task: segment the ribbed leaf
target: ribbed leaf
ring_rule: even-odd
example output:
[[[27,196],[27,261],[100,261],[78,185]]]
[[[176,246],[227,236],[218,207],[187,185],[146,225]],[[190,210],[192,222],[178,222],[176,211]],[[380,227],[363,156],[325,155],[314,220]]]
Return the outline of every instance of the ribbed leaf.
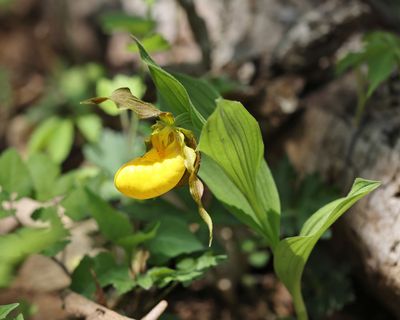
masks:
[[[381,184],[378,182],[358,178],[355,181],[349,194],[345,197],[334,201],[326,205],[313,214],[304,224],[299,236],[287,238],[280,241],[275,251],[274,266],[276,272],[278,276],[294,297],[301,297],[301,278],[306,263],[312,250],[319,239],[328,228],[345,212],[356,202],[363,197],[377,188]]]
[[[228,189],[216,181],[216,176],[212,177],[209,173],[204,176],[206,183],[229,205],[238,208],[247,214],[241,220],[252,218],[254,224],[259,226],[270,245],[274,246],[278,242],[280,208],[279,197],[272,176],[264,159],[264,147],[260,130],[257,122],[240,103],[223,99],[217,101],[217,109],[209,118],[202,131],[199,149],[215,162],[224,172],[226,176],[247,201],[248,206],[242,201],[234,200],[231,196],[223,195],[223,192],[228,193]]]

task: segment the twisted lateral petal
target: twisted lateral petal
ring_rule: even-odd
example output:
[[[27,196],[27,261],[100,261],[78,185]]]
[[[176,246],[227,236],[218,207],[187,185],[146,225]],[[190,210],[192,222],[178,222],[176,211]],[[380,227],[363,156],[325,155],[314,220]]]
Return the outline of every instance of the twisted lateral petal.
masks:
[[[115,175],[114,179],[114,183],[117,189],[126,196],[137,199],[147,199],[157,197],[169,191],[176,186],[183,176],[186,169],[184,163],[184,158],[180,152],[167,153],[160,156],[156,149],[152,148],[143,156],[132,160],[122,166]]]

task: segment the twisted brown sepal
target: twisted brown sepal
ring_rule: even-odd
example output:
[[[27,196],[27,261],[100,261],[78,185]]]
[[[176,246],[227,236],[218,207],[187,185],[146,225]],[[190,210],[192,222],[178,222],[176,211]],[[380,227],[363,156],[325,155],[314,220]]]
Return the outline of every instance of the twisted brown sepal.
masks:
[[[124,110],[129,109],[136,113],[140,119],[144,119],[149,118],[156,117],[160,116],[163,112],[158,109],[150,103],[145,102],[134,96],[131,92],[129,88],[120,88],[114,91],[113,91],[110,97],[95,97],[81,102],[81,104],[99,104],[107,100],[113,101],[119,109]]]
[[[196,174],[191,174],[189,178],[189,187],[192,197],[198,206],[198,210],[201,217],[207,225],[209,230],[209,247],[211,246],[213,237],[213,223],[211,218],[207,211],[204,208],[201,199],[204,191],[204,187],[203,184]]]

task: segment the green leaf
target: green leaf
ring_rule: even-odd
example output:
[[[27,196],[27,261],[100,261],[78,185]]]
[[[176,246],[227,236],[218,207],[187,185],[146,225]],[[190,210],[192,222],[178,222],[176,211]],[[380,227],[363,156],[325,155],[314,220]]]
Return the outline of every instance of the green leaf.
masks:
[[[29,173],[28,169],[15,149],[8,149],[1,154],[0,159],[0,184],[1,190],[11,194],[15,192],[20,197],[26,196],[30,193],[32,186],[32,182]]]
[[[133,288],[135,284],[134,280],[130,276],[128,265],[118,265],[116,262],[114,257],[108,252],[102,252],[93,258],[86,256],[83,258],[78,266],[74,271],[72,275],[71,289],[89,298],[92,298],[96,290],[96,282],[97,280],[101,287],[105,287],[111,285],[116,289],[118,294],[121,295]]]
[[[171,46],[167,40],[161,35],[161,34],[158,33],[145,37],[141,39],[141,42],[143,46],[148,53],[152,53],[165,51],[169,50]],[[129,43],[127,49],[131,52],[138,52],[138,47],[133,43]]]
[[[105,32],[110,33],[117,31],[123,31],[140,36],[145,35],[153,31],[155,27],[155,21],[141,17],[133,16],[127,14],[122,12],[113,12],[104,14],[100,17],[100,21],[103,29]]]
[[[47,150],[51,158],[57,163],[62,163],[67,157],[72,147],[73,142],[74,134],[73,122],[69,119],[60,120],[58,127],[53,134],[50,139],[47,148]]]
[[[38,253],[53,246],[58,244],[60,241],[64,240],[68,233],[61,224],[56,222],[52,224],[49,228],[40,229],[28,228],[22,228],[11,234],[0,236],[0,287],[8,285],[12,274],[18,264],[24,260],[28,256],[35,253]]]
[[[254,230],[258,231],[261,235],[263,233],[262,229],[258,223],[257,217],[245,196],[238,188],[219,165],[205,154],[202,155],[199,177],[205,182],[215,196],[224,203],[228,210],[239,220]],[[225,191],[229,189],[229,193]]]
[[[153,239],[146,242],[146,246],[150,250],[152,261],[162,263],[169,259],[185,253],[190,253],[204,249],[203,245],[189,229],[187,223],[180,219],[171,217],[166,218],[160,217],[159,221],[160,225],[157,232],[157,236]]]
[[[56,181],[60,174],[60,168],[48,155],[42,154],[37,153],[32,155],[27,162],[27,166],[31,175],[35,192],[35,199],[42,201],[48,200],[57,195],[54,191],[54,186]]]
[[[208,118],[216,108],[216,100],[221,97],[220,95],[209,82],[204,79],[197,79],[183,74],[177,73],[173,73],[173,75],[185,88],[194,106],[200,113],[204,119]]]
[[[368,76],[369,86],[367,92],[367,98],[371,96],[372,94],[380,84],[389,78],[391,74],[394,70],[396,66],[396,59],[394,52],[389,50],[381,51],[379,50],[377,54],[369,54],[367,59],[368,71]]]
[[[12,303],[14,304],[0,305],[0,320],[5,319],[10,312],[11,312],[19,306],[19,303]]]
[[[84,187],[78,187],[70,192],[62,201],[61,204],[65,209],[65,214],[69,217],[75,221],[79,221],[82,220],[88,216],[90,211],[90,205],[88,197],[86,191]]]
[[[14,320],[24,320],[23,314],[19,314]]]
[[[286,238],[280,241],[275,251],[274,266],[276,272],[278,276],[285,285],[296,301],[302,300],[301,295],[301,278],[306,263],[312,250],[319,239],[328,228],[346,211],[356,202],[363,197],[377,188],[381,184],[378,182],[358,178],[355,181],[349,193],[346,197],[336,200],[326,205],[313,214],[305,223],[301,231],[299,236]]]
[[[56,163],[60,163],[64,161],[68,155],[72,147],[74,134],[73,122],[69,119],[62,119],[57,117],[53,117],[48,119],[36,128],[28,144],[28,153],[31,155],[38,152],[45,151]]]
[[[114,91],[120,88],[127,88],[131,91],[134,96],[138,98],[142,98],[145,92],[146,87],[141,78],[137,76],[128,76],[120,74],[116,76],[112,79],[102,78],[97,82],[96,89],[96,94],[101,97],[109,97],[112,93]],[[114,102],[110,101],[103,101],[99,106],[108,114],[113,116],[121,114],[121,110],[116,106]]]
[[[235,194],[236,198],[239,191],[242,195],[239,200],[247,199],[247,204],[241,204],[230,195],[221,195],[227,189],[214,178],[204,180],[212,190],[216,191],[219,196],[223,197],[222,201],[245,212],[246,216],[239,218],[244,220],[252,219],[251,227],[258,226],[257,231],[261,230],[270,245],[274,246],[277,242],[279,237],[279,221],[280,207],[279,198],[273,178],[264,159],[264,147],[259,126],[257,122],[240,103],[221,99],[217,104],[217,109],[209,118],[202,131],[198,149],[212,159],[225,173],[224,181],[227,177],[238,190]]]
[[[131,224],[127,216],[116,210],[110,206],[107,202],[90,191],[86,189],[88,200],[90,213],[96,221],[102,234],[109,240],[115,242],[122,238],[130,235],[134,232]]]
[[[176,269],[161,267],[156,267],[152,268],[145,273],[138,276],[137,281],[138,285],[147,290],[154,286],[161,288],[172,282],[179,282],[184,284],[182,285],[187,285],[194,280],[202,276],[208,269],[217,265],[222,261],[226,259],[226,256],[220,255],[215,256],[210,252],[206,252],[197,258],[185,257],[177,261]]]
[[[339,75],[343,74],[343,73],[351,68],[353,68],[357,67],[362,63],[365,58],[365,54],[362,52],[350,52],[336,63],[336,74]]]
[[[136,233],[126,236],[121,238],[116,241],[116,244],[122,246],[127,252],[131,252],[135,247],[142,243],[150,240],[156,237],[158,229],[160,225],[159,223],[156,223],[147,231],[136,232]]]
[[[168,107],[171,112],[176,116],[185,112],[189,113],[194,128],[199,131],[205,123],[205,119],[194,106],[185,88],[176,78],[156,64],[148,54],[145,49],[139,41],[135,38],[139,50],[142,61],[148,66],[151,75],[158,92],[162,100]]]
[[[87,141],[92,142],[96,142],[99,138],[101,133],[102,127],[102,122],[100,117],[94,114],[86,114],[88,115],[83,115],[78,117],[76,121],[76,124],[78,128]]]
[[[95,145],[85,146],[83,150],[86,159],[104,170],[111,176],[115,174],[115,173],[122,164],[137,156],[142,155],[145,151],[145,146],[142,139],[137,138],[133,141],[132,145],[128,145],[128,138],[121,133],[108,129],[103,129],[99,142]]]

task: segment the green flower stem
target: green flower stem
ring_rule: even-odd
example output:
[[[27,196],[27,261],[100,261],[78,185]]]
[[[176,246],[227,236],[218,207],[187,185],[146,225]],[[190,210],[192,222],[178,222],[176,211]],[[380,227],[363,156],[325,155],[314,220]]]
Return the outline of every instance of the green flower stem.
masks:
[[[298,285],[292,293],[293,302],[295,310],[297,316],[297,320],[308,320],[308,316],[305,304],[302,296],[301,289],[300,285]]]

